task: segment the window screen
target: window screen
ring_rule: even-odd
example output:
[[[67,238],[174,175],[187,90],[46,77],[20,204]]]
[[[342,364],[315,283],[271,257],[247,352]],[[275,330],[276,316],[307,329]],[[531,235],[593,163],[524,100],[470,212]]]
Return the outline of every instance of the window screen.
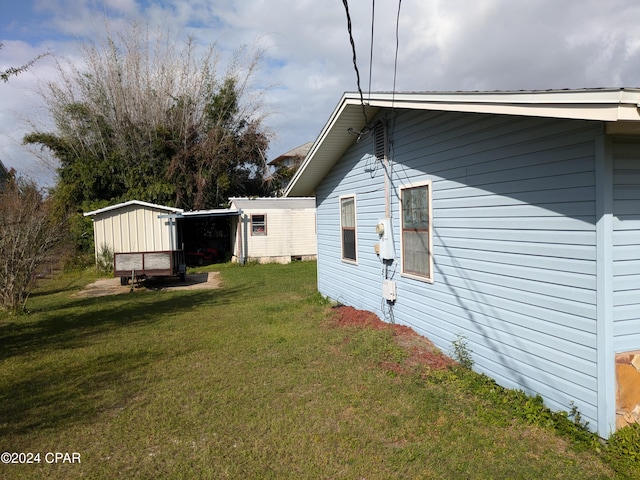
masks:
[[[345,197],[340,200],[341,206],[341,224],[342,246],[342,258],[345,260],[356,261],[356,235],[355,212],[355,197]]]
[[[420,276],[430,279],[432,275],[431,240],[430,188],[430,184],[401,189],[402,221],[402,263],[403,273]]]

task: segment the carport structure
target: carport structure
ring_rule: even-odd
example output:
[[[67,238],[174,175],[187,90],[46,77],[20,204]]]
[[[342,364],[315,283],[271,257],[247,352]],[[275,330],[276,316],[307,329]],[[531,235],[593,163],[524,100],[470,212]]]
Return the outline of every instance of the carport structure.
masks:
[[[188,254],[204,253],[208,249],[215,250],[216,255],[206,254],[206,260],[210,262],[231,258],[232,246],[232,231],[237,223],[232,220],[241,213],[236,209],[203,210],[186,212],[181,209],[136,200],[132,200],[83,214],[92,218],[94,235],[95,253],[97,260],[105,248],[112,253],[149,252],[183,250]],[[194,260],[188,263],[202,264],[197,258],[205,258],[195,255],[186,260]]]
[[[223,209],[200,210],[170,214],[165,216],[170,220],[174,218],[178,231],[178,236],[180,244],[185,251],[187,263],[193,265],[198,265],[231,260],[233,253],[233,242],[237,219],[241,213],[239,209]]]
[[[97,260],[105,247],[112,253],[154,252],[163,251],[184,251],[186,263],[193,266],[230,260],[242,263],[249,261],[286,263],[295,260],[316,259],[315,200],[311,198],[230,198],[230,208],[190,211],[134,200],[114,205],[84,214],[92,217],[94,226],[95,254]]]

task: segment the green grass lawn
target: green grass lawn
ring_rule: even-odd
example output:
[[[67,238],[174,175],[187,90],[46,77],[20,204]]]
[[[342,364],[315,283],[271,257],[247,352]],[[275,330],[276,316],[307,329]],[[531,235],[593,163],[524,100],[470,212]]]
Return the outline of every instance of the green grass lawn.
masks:
[[[356,479],[568,479],[613,478],[614,473],[593,451],[576,451],[568,440],[547,429],[526,425],[501,408],[471,394],[465,387],[418,369],[400,376],[378,366],[383,355],[403,359],[389,331],[337,327],[329,320],[332,310],[315,291],[315,262],[284,265],[217,266],[223,282],[218,290],[164,291],[137,291],[130,294],[96,298],[76,298],[71,295],[92,279],[86,274],[67,275],[42,283],[27,305],[31,314],[16,317],[0,314],[0,451],[41,453],[41,463],[26,465],[0,465],[0,478],[69,478]],[[80,453],[80,464],[47,464],[46,452]]]

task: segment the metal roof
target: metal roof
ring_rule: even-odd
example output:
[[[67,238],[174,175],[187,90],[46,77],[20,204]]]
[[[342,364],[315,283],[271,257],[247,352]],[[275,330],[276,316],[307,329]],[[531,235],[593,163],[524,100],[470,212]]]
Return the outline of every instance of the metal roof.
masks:
[[[622,129],[637,129],[640,124],[640,88],[603,88],[597,89],[472,92],[380,92],[368,94],[363,106],[358,93],[348,92],[344,94],[315,141],[305,159],[285,191],[285,197],[312,195],[316,186],[357,138],[348,131],[362,131],[366,125],[363,113],[363,107],[368,119],[373,119],[380,109],[403,109],[462,112],[590,120],[606,122]]]
[[[229,199],[231,204],[231,205],[239,209],[292,209],[315,208],[315,197],[292,197],[288,198],[282,197],[257,197],[253,198],[247,197],[233,197]]]
[[[176,213],[181,213],[184,211],[182,209],[160,205],[142,201],[136,200],[129,201],[110,206],[100,209],[85,213],[84,212],[84,216],[93,216],[110,211],[119,209],[134,205],[139,206],[161,210]]]
[[[226,208],[228,209],[222,209],[200,210],[191,211],[183,212],[177,216],[180,218],[207,217],[220,216],[236,216],[240,213],[238,209]]]
[[[181,218],[213,217],[216,216],[238,216],[241,209],[253,209],[257,208],[266,209],[290,209],[315,208],[315,198],[311,197],[299,198],[301,197],[285,198],[263,197],[233,197],[229,199],[232,207],[224,209],[218,209],[185,211],[182,209],[164,206],[136,200],[126,202],[85,213],[84,216],[94,216],[99,214],[124,208],[130,206],[138,206],[156,209],[168,212],[164,217]]]

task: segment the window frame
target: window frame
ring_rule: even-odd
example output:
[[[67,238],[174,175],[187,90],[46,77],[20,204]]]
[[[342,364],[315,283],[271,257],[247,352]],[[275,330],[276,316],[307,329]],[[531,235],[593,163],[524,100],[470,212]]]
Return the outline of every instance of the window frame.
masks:
[[[347,195],[341,195],[339,198],[340,233],[341,259],[344,263],[354,264],[358,264],[357,231],[357,211],[356,194],[349,194]],[[343,202],[347,201],[352,199],[353,203],[353,227],[345,227],[343,224]],[[344,236],[345,228],[353,231],[353,244],[354,258],[345,257],[345,240]]]
[[[252,213],[250,214],[251,232],[251,236],[267,236],[267,215],[265,214]],[[263,232],[256,232],[254,228],[263,226]],[[260,216],[264,217],[262,221],[254,221],[254,217],[258,217]]]
[[[401,275],[407,277],[429,283],[434,283],[433,260],[433,244],[432,189],[432,181],[429,180],[421,182],[415,183],[400,187],[400,204],[399,206],[401,247]],[[428,226],[426,231],[428,237],[427,242],[428,256],[427,263],[429,271],[428,274],[423,274],[413,271],[407,269],[406,264],[407,257],[405,253],[406,244],[405,231],[418,230],[406,228],[404,224],[405,220],[403,200],[404,200],[404,191],[427,187],[427,200],[428,204],[427,209],[427,216]]]

